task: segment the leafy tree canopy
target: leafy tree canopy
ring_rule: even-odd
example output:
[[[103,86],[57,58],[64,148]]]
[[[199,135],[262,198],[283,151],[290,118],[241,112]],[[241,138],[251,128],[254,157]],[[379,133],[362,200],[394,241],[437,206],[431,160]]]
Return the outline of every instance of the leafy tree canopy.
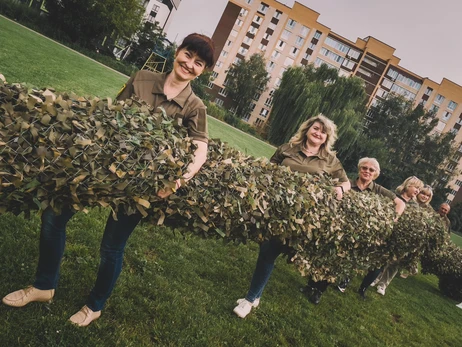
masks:
[[[226,88],[228,92],[228,96],[234,101],[235,113],[239,113],[241,115],[245,115],[249,110],[251,101],[253,100],[255,94],[265,91],[268,82],[270,78],[266,70],[264,58],[259,54],[254,54],[247,60],[242,60],[230,68],[227,73],[226,84]]]

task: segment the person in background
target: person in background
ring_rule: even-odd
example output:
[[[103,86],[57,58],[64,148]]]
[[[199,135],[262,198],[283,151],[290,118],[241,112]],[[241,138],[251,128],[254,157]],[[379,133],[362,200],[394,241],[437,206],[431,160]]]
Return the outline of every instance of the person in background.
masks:
[[[447,216],[450,211],[450,205],[446,203],[442,203],[439,208],[437,212],[442,218],[448,232],[449,233],[451,233],[451,223],[448,217]]]
[[[334,123],[325,116],[321,114],[302,123],[294,137],[286,144],[281,145],[276,151],[272,157],[270,162],[285,166],[289,166],[292,170],[304,173],[315,174],[327,173],[337,180],[338,184],[334,187],[337,199],[341,199],[344,193],[350,189],[350,183],[342,166],[332,149],[337,137],[336,127]],[[251,309],[259,305],[261,296],[273,270],[276,258],[284,251],[284,243],[279,239],[273,238],[262,243],[260,247],[258,258],[255,270],[251,281],[250,288],[245,297],[237,300],[237,305],[233,311],[239,318],[244,318],[250,313]]]
[[[196,146],[193,162],[188,166],[186,174],[176,182],[176,189],[195,175],[206,160],[208,143],[206,108],[202,101],[193,93],[190,82],[203,73],[207,67],[212,67],[214,63],[214,45],[209,37],[198,34],[189,34],[177,49],[172,72],[159,74],[144,70],[138,71],[134,77],[130,78],[117,97],[119,101],[135,96],[155,108],[161,105],[169,116],[182,118],[182,122]],[[129,215],[119,211],[116,219],[110,214],[105,227],[100,249],[101,258],[96,281],[82,309],[70,317],[70,321],[79,326],[86,326],[100,317],[101,311],[110,295],[121,272],[125,246],[129,237],[142,218],[140,213]],[[4,304],[15,307],[21,307],[33,302],[47,302],[52,300],[57,286],[61,261],[64,251],[66,236],[66,225],[75,212],[70,208],[65,208],[59,216],[50,207],[43,212],[39,248],[39,260],[35,280],[32,286],[8,294],[2,300]],[[161,189],[156,195],[164,199],[174,192],[170,189]]]
[[[360,159],[358,163],[358,176],[355,181],[351,180],[351,190],[360,193],[368,193],[377,194],[390,199],[394,201],[395,205],[395,210],[398,216],[401,215],[405,207],[405,203],[389,190],[374,182],[380,176],[380,166],[378,162],[375,158],[370,158],[366,157]],[[349,278],[347,278],[338,284],[338,289],[342,292],[344,292],[349,282]],[[319,303],[321,293],[315,291],[312,297],[310,297],[310,301],[316,304]],[[313,282],[309,282],[307,286],[312,286]]]
[[[401,185],[397,187],[396,192],[398,197],[404,201],[408,205],[417,205],[416,198],[420,191],[424,186],[423,182],[415,176],[411,176],[404,181]],[[396,275],[399,269],[399,263],[388,263],[385,267],[381,273],[377,283],[377,293],[385,296],[386,289]]]
[[[425,209],[429,210],[433,210],[430,204],[431,201],[433,196],[433,191],[432,187],[428,185],[424,185],[424,186],[416,197],[416,202],[418,203],[419,207]],[[405,270],[401,271],[400,276],[402,278],[406,278],[410,275],[412,276],[417,274],[418,272],[418,261],[416,260],[415,262],[410,265],[408,270]]]

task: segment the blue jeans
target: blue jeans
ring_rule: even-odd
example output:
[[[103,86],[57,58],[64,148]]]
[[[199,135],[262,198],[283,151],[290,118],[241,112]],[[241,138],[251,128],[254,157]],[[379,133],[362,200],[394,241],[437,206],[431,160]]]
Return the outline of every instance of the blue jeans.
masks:
[[[277,258],[283,251],[285,247],[282,242],[278,239],[274,238],[264,242],[260,245],[260,249],[258,258],[256,266],[251,282],[250,288],[246,296],[246,300],[252,303],[258,298],[260,298],[265,287],[270,277],[274,267],[274,263]]]
[[[101,258],[97,278],[93,288],[86,303],[88,307],[94,311],[98,311],[102,309],[106,301],[109,297],[121,272],[123,260],[124,251],[127,240],[141,219],[141,214],[135,214],[128,216],[122,213],[117,214],[117,221],[113,218],[111,213],[106,224],[100,248],[100,254]],[[33,286],[43,290],[56,288],[59,276],[59,269],[64,251],[66,236],[66,224],[75,213],[69,209],[64,209],[60,215],[56,215],[52,208],[47,208],[42,215],[42,221],[39,251],[39,261],[36,274],[36,279]]]

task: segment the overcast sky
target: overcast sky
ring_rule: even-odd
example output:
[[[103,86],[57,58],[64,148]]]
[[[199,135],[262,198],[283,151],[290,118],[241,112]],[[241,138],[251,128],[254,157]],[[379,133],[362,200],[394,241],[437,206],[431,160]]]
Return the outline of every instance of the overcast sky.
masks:
[[[439,84],[444,77],[462,86],[462,1],[458,0],[388,0],[384,1],[370,0],[299,0],[298,2],[320,13],[318,21],[340,35],[354,42],[358,37],[362,38],[372,36],[395,48],[395,55],[401,59],[400,65],[405,68],[423,77],[428,77]],[[182,0],[178,11],[173,19],[168,32],[168,38],[172,40],[181,41],[183,37],[192,32],[197,32],[212,36],[228,0]],[[289,0],[278,1],[292,8],[294,1]]]

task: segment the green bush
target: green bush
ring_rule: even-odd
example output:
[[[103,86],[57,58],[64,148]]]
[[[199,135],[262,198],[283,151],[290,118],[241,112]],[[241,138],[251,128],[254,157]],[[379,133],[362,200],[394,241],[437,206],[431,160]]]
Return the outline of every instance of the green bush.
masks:
[[[462,277],[453,275],[442,275],[437,277],[440,279],[438,285],[441,292],[445,295],[457,301],[462,301]]]
[[[211,116],[222,121],[224,121],[226,113],[226,110],[220,107],[214,103],[210,102],[204,101],[207,107],[207,114]]]

